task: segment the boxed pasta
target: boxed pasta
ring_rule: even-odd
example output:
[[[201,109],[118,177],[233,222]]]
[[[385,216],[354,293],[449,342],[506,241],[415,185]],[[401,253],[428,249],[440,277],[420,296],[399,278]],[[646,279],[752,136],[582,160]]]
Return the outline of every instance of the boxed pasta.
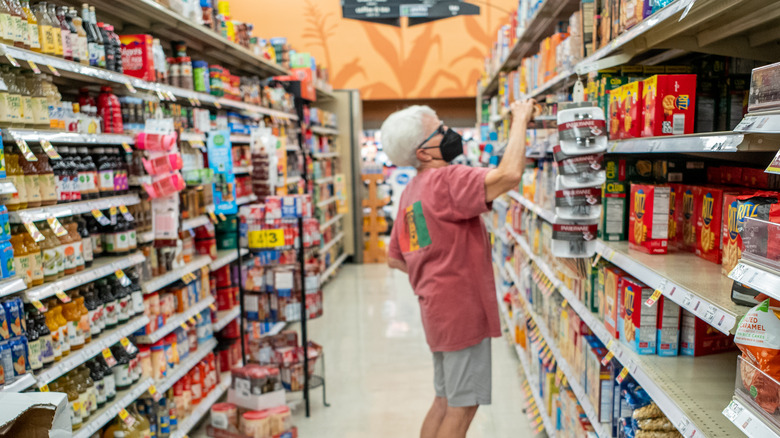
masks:
[[[631,192],[629,216],[629,243],[631,248],[651,254],[667,254],[668,236],[670,201],[670,188],[666,186],[661,186],[646,184],[636,184],[631,186]]]
[[[657,311],[657,354],[660,356],[677,356],[679,348],[681,313],[681,307],[671,300],[662,295],[656,303]]]
[[[621,285],[622,317],[619,321],[621,325],[619,330],[621,334],[621,340],[626,342],[637,354],[656,354],[658,306],[648,306],[643,305],[655,291],[650,287],[632,277],[628,276],[623,278]]]

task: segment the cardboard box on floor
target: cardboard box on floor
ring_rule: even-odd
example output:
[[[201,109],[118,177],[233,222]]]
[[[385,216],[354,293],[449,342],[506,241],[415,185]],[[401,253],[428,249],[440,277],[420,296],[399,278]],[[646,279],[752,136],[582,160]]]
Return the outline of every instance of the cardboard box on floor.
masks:
[[[71,438],[72,432],[67,394],[47,392],[48,393],[0,393],[0,436],[7,436],[17,438]]]

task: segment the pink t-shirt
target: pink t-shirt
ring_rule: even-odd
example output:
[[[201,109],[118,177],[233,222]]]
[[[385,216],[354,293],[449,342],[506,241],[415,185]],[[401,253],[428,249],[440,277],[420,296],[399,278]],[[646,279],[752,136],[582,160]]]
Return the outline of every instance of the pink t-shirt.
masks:
[[[419,299],[423,324],[429,346],[433,352],[460,350],[475,345],[487,337],[500,337],[500,327],[489,240],[480,215],[490,209],[486,199],[484,182],[488,169],[454,165],[443,168],[426,170],[414,178],[401,195],[398,216],[393,227],[388,256],[407,263],[410,282]]]

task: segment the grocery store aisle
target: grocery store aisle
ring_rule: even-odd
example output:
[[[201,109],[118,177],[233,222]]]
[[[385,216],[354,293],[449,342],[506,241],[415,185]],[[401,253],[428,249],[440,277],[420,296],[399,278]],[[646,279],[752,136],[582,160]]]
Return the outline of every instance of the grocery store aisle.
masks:
[[[416,437],[425,415],[434,397],[432,360],[421,325],[418,304],[405,275],[384,265],[347,265],[325,289],[325,313],[323,317],[310,323],[310,338],[324,346],[326,360],[329,409],[323,407],[320,389],[312,391],[312,417],[305,420],[302,406],[297,409],[295,420],[301,437],[334,438],[395,437]],[[493,405],[479,409],[468,438],[487,438],[517,436],[533,436],[525,416],[521,411],[522,401],[517,358],[504,339],[493,339]]]

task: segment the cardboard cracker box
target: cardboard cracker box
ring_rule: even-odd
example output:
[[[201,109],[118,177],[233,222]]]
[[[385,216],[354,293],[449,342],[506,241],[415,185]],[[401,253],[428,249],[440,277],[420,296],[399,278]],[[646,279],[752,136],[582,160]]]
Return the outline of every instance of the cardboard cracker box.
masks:
[[[614,266],[608,266],[604,268],[605,275],[604,278],[604,298],[601,302],[602,319],[608,332],[617,339],[620,339],[618,320],[619,314],[620,290],[622,283],[622,278],[626,275],[624,271]]]
[[[729,193],[724,195],[723,202],[721,226],[722,265],[721,272],[726,277],[737,264],[742,255],[741,240],[737,227],[737,219],[738,203],[737,199],[739,195],[735,193]]]
[[[695,254],[700,257],[711,262],[719,264],[721,263],[723,204],[724,206],[724,195],[728,193],[733,194],[738,194],[739,190],[731,190],[714,187],[697,186],[695,196],[699,200],[698,207],[695,212],[696,232],[696,241]]]
[[[676,183],[668,184],[670,191],[670,204],[669,219],[668,246],[669,250],[675,250],[680,248],[681,244],[683,222],[682,221],[682,214],[679,213],[682,209],[682,193],[684,185]]]
[[[661,295],[655,306],[657,306],[657,354],[660,356],[677,356],[679,351],[680,328],[681,320],[681,307],[671,300]]]
[[[704,321],[698,318],[693,314],[683,309],[680,345],[680,355],[699,357],[700,356],[719,353],[736,349],[737,348],[733,341],[731,336],[725,335]]]
[[[695,213],[699,208],[699,199],[695,197],[698,192],[696,186],[688,185],[684,185],[681,190],[682,198],[682,207],[679,211],[679,219],[678,223],[682,223],[682,232],[678,240],[680,249],[691,252],[695,252],[696,244],[696,226]]]
[[[657,75],[643,80],[642,96],[644,119],[641,135],[646,137],[668,135],[690,134],[694,132],[695,117],[696,75]]]
[[[639,354],[656,354],[658,306],[649,307],[644,305],[645,301],[653,294],[654,289],[631,277],[623,277],[621,291],[623,306],[623,313],[621,335],[621,339]]]
[[[668,238],[670,199],[670,188],[666,186],[661,186],[646,184],[633,184],[631,188],[631,192],[629,216],[629,240],[630,248],[652,254],[666,254],[668,249]]]
[[[636,138],[642,136],[643,119],[645,110],[642,103],[643,91],[643,81],[635,81],[621,86],[621,100],[622,102],[620,106],[624,111],[623,118],[623,122],[620,128],[620,138]]]

